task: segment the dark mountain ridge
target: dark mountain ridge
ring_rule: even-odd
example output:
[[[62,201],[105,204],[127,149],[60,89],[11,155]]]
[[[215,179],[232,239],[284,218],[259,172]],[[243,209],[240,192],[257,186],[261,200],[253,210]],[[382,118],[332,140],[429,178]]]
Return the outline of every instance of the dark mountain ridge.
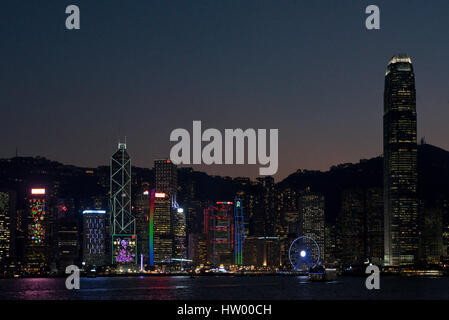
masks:
[[[14,189],[24,194],[31,185],[47,184],[51,187],[57,186],[56,194],[61,197],[87,197],[100,194],[107,197],[109,178],[109,166],[102,166],[95,168],[86,168],[63,164],[40,157],[16,157],[9,159],[0,159],[0,188]],[[349,163],[333,166],[327,171],[299,170],[276,184],[277,193],[289,188],[296,191],[309,187],[314,191],[322,193],[325,197],[327,219],[332,221],[338,213],[341,203],[341,192],[346,189],[351,189],[383,188],[383,157],[360,160],[358,163]],[[238,191],[256,192],[260,191],[255,182],[244,181],[240,178],[234,178],[209,175],[203,172],[195,171],[190,168],[180,168],[178,172],[179,199],[189,201],[215,201],[232,199]],[[418,191],[421,200],[426,203],[431,203],[444,199],[449,199],[449,152],[438,147],[427,144],[419,144],[418,149]],[[133,185],[135,189],[143,182],[147,182],[152,186],[154,179],[154,169],[132,167]]]

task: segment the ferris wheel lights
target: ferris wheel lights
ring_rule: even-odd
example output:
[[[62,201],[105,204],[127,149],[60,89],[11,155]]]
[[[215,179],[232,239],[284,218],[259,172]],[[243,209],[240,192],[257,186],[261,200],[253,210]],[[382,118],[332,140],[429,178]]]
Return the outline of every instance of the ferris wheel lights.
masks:
[[[310,237],[306,236],[300,236],[293,241],[290,246],[289,251],[289,259],[292,266],[293,270],[297,271],[306,270],[313,268],[320,263],[320,248],[314,239]]]

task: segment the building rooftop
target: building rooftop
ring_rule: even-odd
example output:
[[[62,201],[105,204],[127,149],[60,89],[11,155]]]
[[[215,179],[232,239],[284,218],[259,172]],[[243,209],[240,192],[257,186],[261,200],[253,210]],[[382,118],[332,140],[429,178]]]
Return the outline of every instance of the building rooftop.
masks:
[[[401,54],[397,54],[392,57],[389,62],[388,65],[394,64],[399,62],[408,63],[412,64],[411,58],[406,54],[402,53]]]
[[[402,54],[397,54],[392,57],[389,62],[386,71],[386,75],[388,75],[393,68],[403,71],[412,71],[412,63],[411,59],[407,54],[401,53]],[[397,64],[398,63],[406,63],[405,67],[402,67],[398,68],[392,66]]]

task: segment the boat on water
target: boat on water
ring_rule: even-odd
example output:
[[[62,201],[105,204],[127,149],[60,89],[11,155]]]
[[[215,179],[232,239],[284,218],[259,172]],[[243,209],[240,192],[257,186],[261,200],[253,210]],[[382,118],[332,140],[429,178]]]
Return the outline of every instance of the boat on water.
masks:
[[[336,280],[338,276],[337,273],[337,269],[334,269],[326,268],[322,265],[319,265],[314,267],[310,268],[308,276],[309,280],[314,281],[332,281]]]
[[[90,269],[88,272],[87,270],[86,276],[89,278],[96,278],[97,272],[95,268]]]

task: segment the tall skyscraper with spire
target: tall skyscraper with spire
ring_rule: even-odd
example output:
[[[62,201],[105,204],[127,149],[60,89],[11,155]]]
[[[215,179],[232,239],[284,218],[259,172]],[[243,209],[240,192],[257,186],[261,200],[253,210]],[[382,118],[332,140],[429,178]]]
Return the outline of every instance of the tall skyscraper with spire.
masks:
[[[392,57],[388,64],[385,79],[384,104],[384,225],[384,265],[398,266],[416,263],[418,244],[418,226],[417,175],[417,127],[415,82],[413,66],[410,57],[405,54],[399,54]]]
[[[136,245],[137,241],[136,232],[136,220],[132,213],[131,198],[131,159],[126,150],[126,143],[118,143],[118,149],[111,158],[110,175],[110,200],[113,254],[112,261],[113,264],[117,263],[121,264],[126,263],[137,263]]]

